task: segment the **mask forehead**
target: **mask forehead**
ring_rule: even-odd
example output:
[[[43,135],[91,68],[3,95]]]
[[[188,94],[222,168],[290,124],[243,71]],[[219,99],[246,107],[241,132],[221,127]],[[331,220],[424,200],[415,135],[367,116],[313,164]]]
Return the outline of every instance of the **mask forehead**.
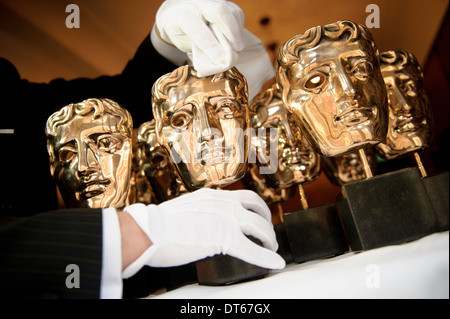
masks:
[[[80,142],[85,138],[95,134],[109,133],[114,132],[120,120],[116,117],[108,114],[104,114],[103,116],[99,118],[93,119],[89,116],[76,116],[71,120],[67,123],[60,126],[56,129],[57,135],[55,142],[55,148],[57,149],[61,146],[71,141],[76,141]]]
[[[201,105],[206,101],[214,97],[230,96],[234,96],[230,81],[225,79],[220,79],[212,83],[209,78],[199,78],[190,80],[184,84],[174,87],[169,90],[168,98],[165,104],[165,111],[174,111],[185,104],[192,103],[195,105]]]
[[[366,45],[364,40],[352,42],[336,41],[330,41],[332,40],[322,42],[316,47],[300,51],[298,62],[291,66],[291,74],[294,76],[300,77],[306,74],[313,69],[324,65],[335,66],[343,63],[352,58],[364,58],[373,59],[376,57],[368,51],[365,50]]]

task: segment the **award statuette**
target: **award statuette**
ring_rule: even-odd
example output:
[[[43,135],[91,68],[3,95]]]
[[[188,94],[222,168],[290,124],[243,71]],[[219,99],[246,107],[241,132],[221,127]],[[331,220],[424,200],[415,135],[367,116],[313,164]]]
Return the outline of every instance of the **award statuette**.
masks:
[[[141,182],[137,194],[138,198],[152,198],[156,205],[179,196],[187,192],[183,184],[171,165],[169,157],[166,152],[159,143],[156,136],[155,119],[144,123],[137,129],[135,160],[137,168],[136,174]],[[198,281],[195,263],[174,267],[161,268],[161,273],[167,291],[173,290],[185,285],[199,282]],[[145,204],[152,204],[150,202]]]
[[[256,157],[256,162],[261,174],[270,188],[279,189],[289,189],[296,186],[300,194],[301,210],[282,215],[282,223],[275,225],[279,247],[279,254],[288,262],[293,261],[298,263],[314,259],[342,254],[348,250],[348,245],[334,204],[313,207],[309,207],[302,185],[314,181],[320,176],[321,158],[311,147],[309,143],[304,137],[284,106],[277,88],[273,87],[262,92],[256,96],[250,108],[252,113],[252,128],[258,131],[258,138],[252,139],[252,150]],[[272,152],[276,152],[277,157],[271,158]]]
[[[249,163],[248,171],[242,180],[245,188],[252,190],[258,194],[267,204],[268,206],[275,205],[277,206],[276,213],[272,212],[272,222],[276,235],[277,241],[279,246],[277,253],[288,263],[293,261],[292,254],[284,225],[282,225],[283,221],[283,209],[281,203],[293,197],[298,188],[294,186],[287,188],[275,188],[268,184],[265,178],[260,174],[258,165],[254,163]]]
[[[378,50],[370,32],[364,26],[348,21],[341,21],[328,25],[315,27],[287,41],[279,50],[276,62],[276,76],[284,103],[315,150],[320,154],[327,157],[343,155],[355,151],[359,152],[367,180],[345,184],[342,189],[336,203],[352,251],[363,250],[400,243],[419,238],[430,232],[434,223],[430,211],[430,204],[423,185],[411,183],[417,176],[393,174],[373,177],[364,149],[384,141],[388,128],[388,102],[385,84],[380,70]]]
[[[215,188],[222,188],[242,178],[247,170],[248,139],[245,133],[249,123],[248,100],[248,92],[246,80],[236,68],[207,77],[198,77],[192,66],[183,66],[159,78],[152,87],[152,105],[156,123],[156,133],[160,144],[170,156],[171,163],[188,191],[206,187]],[[198,283],[206,285],[221,285],[266,276],[268,270],[244,262],[236,258],[225,255],[217,255],[195,263],[197,268]]]
[[[344,155],[332,157],[323,157],[322,168],[329,180],[334,184],[341,187],[345,184],[366,179],[365,169],[358,152],[353,152]],[[376,155],[371,148],[366,148],[365,153],[369,167],[372,172],[376,171],[377,167],[377,160]]]
[[[386,141],[377,145],[375,149],[380,157],[387,160],[410,155],[414,155],[415,160],[438,221],[440,231],[449,228],[449,177],[448,172],[432,176],[428,176],[420,158],[419,152],[429,148],[432,142],[433,120],[430,103],[423,86],[423,73],[417,60],[411,53],[400,50],[383,52],[380,56],[381,66],[381,71],[387,87],[389,102],[389,126]]]
[[[50,161],[50,170],[67,208],[104,208],[113,207],[117,209],[125,208],[130,186],[132,159],[132,147],[131,137],[133,126],[131,115],[114,101],[107,99],[88,99],[80,103],[70,104],[50,116],[46,124],[47,147]]]
[[[174,171],[169,158],[165,150],[162,148],[157,139],[155,125],[155,120],[143,123],[139,128],[137,132],[137,139],[136,158],[139,174],[144,177],[149,184],[156,199],[156,203],[161,203],[165,201],[179,196],[187,192],[179,177]]]

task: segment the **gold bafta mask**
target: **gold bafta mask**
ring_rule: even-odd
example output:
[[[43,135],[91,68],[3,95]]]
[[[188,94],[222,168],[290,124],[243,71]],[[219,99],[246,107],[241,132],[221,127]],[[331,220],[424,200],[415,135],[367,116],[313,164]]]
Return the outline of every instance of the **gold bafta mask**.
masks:
[[[363,164],[359,155],[357,152],[353,152],[344,155],[332,157],[325,157],[323,160],[323,169],[329,180],[337,186],[341,186],[348,183],[366,179],[366,176]],[[376,171],[377,165],[376,154],[368,147],[365,151],[367,160],[370,167],[371,171]]]
[[[179,196],[187,191],[176,174],[170,162],[170,159],[165,150],[159,143],[156,135],[155,120],[143,123],[139,128],[137,132],[137,147],[136,156],[140,175],[147,180],[150,185],[157,202],[160,203]]]
[[[288,40],[280,48],[275,64],[277,80],[284,103],[317,153],[326,156],[337,156],[381,142],[385,139],[388,123],[388,110],[386,90],[380,70],[378,59],[378,51],[370,33],[364,26],[348,21],[340,21],[329,25],[315,27]]]
[[[119,209],[125,206],[130,187],[132,156],[131,136],[133,125],[131,115],[114,101],[107,99],[89,99],[80,103],[70,104],[50,116],[46,125],[47,147],[50,159],[50,169],[67,207],[78,207],[101,208],[113,207]]]
[[[320,175],[321,161],[320,157],[312,148],[309,143],[305,138],[283,104],[279,92],[275,86],[258,94],[255,98],[250,108],[252,115],[251,120],[252,128],[258,132],[257,138],[252,138],[252,150],[256,155],[256,161],[259,167],[273,165],[273,163],[267,155],[268,150],[277,152],[275,160],[278,167],[270,172],[262,175],[266,179],[269,186],[275,188],[288,188],[300,184],[305,184],[313,181]],[[276,146],[269,148],[269,144]]]
[[[158,79],[153,86],[152,95],[152,105],[156,123],[156,131],[159,143],[164,147],[184,184],[189,191],[205,187],[213,188],[226,186],[243,177],[247,169],[248,139],[246,133],[249,122],[247,83],[243,75],[235,68],[207,77],[198,77],[192,66],[183,66]]]
[[[423,74],[420,66],[416,58],[410,53],[401,50],[384,52],[380,55],[381,67],[381,71],[387,87],[389,106],[389,126],[386,141],[377,145],[375,149],[380,156],[386,159],[391,159],[425,149],[431,146],[432,139],[433,121],[430,103],[423,86]]]
[[[296,187],[284,188],[276,188],[269,185],[266,178],[259,171],[259,166],[254,163],[248,163],[248,170],[242,181],[245,187],[254,191],[269,205],[286,201],[295,195]]]

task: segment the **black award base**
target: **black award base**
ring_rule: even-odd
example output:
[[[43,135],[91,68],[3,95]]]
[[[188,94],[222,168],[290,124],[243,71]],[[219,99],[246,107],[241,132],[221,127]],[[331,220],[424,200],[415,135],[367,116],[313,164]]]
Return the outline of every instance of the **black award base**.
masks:
[[[196,262],[196,267],[198,280],[198,284],[203,285],[213,286],[226,285],[249,280],[254,280],[259,279],[265,276],[269,273],[268,269],[262,268],[258,266],[247,263],[237,258],[226,255],[216,255]],[[247,237],[253,241],[261,245],[261,243],[256,239],[250,236]]]
[[[350,183],[343,186],[336,202],[351,250],[355,251],[366,250],[384,246],[403,243],[415,240],[437,231],[437,220],[430,200],[417,168],[409,168],[373,177],[366,180]]]
[[[348,244],[342,227],[336,207],[334,203],[324,205],[310,208],[289,213],[283,215],[284,225],[288,245],[284,242],[284,249],[290,248],[293,261],[299,263],[321,258],[334,256],[342,254],[349,250]],[[289,254],[285,254],[289,259]]]
[[[445,172],[434,176],[428,176],[422,179],[437,218],[438,223],[438,227],[440,231],[449,230],[449,172]]]
[[[161,268],[163,272],[164,276],[164,281],[167,292],[181,287],[190,284],[198,283],[196,267],[195,263],[190,263],[185,265],[175,267]]]
[[[277,253],[285,260],[286,264],[293,262],[293,256],[288,237],[287,238],[286,228],[284,223],[282,223],[274,225],[274,228],[278,245],[278,248]]]

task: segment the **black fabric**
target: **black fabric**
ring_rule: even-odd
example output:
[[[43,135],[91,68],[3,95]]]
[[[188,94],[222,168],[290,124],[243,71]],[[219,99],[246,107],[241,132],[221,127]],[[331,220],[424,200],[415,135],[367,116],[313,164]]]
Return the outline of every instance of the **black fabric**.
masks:
[[[110,98],[117,102],[131,113],[135,127],[153,118],[151,107],[151,89],[154,82],[162,75],[172,71],[176,66],[163,58],[156,52],[147,36],[121,74],[114,76],[104,76],[94,79],[83,78],[72,80],[56,79],[48,83],[33,83],[21,78],[17,69],[6,59],[0,58],[0,212],[0,297],[59,298],[99,298],[102,255],[102,229],[101,210],[67,210],[57,211],[56,183],[51,179],[45,134],[45,125],[49,116],[67,104],[80,102],[89,98]],[[141,297],[147,295],[153,288],[160,287],[161,279],[158,270],[145,268],[137,277],[124,281],[124,297]],[[68,264],[76,264],[80,270],[80,288],[67,289],[65,281],[70,274],[65,271]]]
[[[2,299],[7,298],[99,298],[102,260],[102,215],[100,209],[70,209],[43,213],[17,220],[3,227],[0,233],[0,295]],[[79,287],[66,286],[66,280],[74,282],[69,276],[76,273],[66,266],[75,264],[79,269]]]
[[[2,91],[0,102],[0,129],[14,130],[14,134],[0,134],[0,168],[1,172],[0,199],[0,216],[28,216],[35,213],[57,209],[56,186],[50,175],[45,134],[45,125],[49,116],[67,104],[80,102],[89,98],[111,98],[127,109],[131,113],[135,127],[153,118],[151,107],[151,89],[154,82],[162,75],[172,71],[176,66],[163,58],[156,52],[147,36],[138,49],[133,59],[129,61],[121,75],[111,76],[104,76],[94,79],[83,78],[67,81],[63,79],[56,79],[48,83],[33,83],[21,78],[16,68],[7,60],[0,58],[0,87]]]

